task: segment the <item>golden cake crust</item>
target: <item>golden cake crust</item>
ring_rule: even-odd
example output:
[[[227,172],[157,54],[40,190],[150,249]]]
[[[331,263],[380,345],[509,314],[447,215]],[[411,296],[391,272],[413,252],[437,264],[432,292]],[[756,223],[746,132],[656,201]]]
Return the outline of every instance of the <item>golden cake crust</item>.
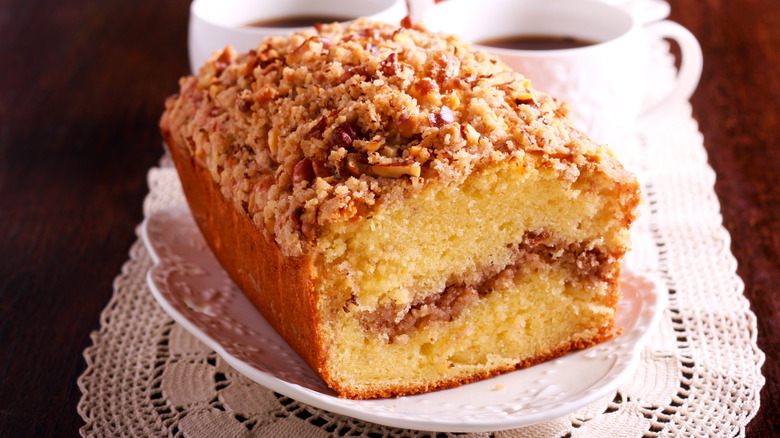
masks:
[[[178,172],[184,193],[196,222],[209,245],[226,271],[265,318],[306,362],[316,370],[320,367],[324,359],[322,335],[317,330],[318,320],[315,294],[313,288],[314,277],[309,256],[284,257],[277,244],[258,231],[257,227],[244,212],[237,209],[221,192],[207,170],[190,157],[185,148],[175,143],[168,128],[163,128],[162,133]]]

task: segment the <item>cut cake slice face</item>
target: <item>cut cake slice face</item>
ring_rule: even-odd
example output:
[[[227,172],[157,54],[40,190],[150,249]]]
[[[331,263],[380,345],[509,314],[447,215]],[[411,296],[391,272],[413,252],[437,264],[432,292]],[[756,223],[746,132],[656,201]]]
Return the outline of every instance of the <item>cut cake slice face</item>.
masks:
[[[351,397],[380,394],[386,396],[453,386],[534,364],[573,349],[587,347],[611,337],[619,292],[620,262],[627,248],[627,225],[633,218],[636,189],[633,181],[600,169],[582,173],[575,183],[569,184],[554,170],[537,167],[536,159],[528,157],[473,173],[463,184],[430,187],[364,221],[337,225],[322,233],[313,265],[319,274],[315,286],[318,292],[322,331],[329,340],[324,368],[330,384]]]

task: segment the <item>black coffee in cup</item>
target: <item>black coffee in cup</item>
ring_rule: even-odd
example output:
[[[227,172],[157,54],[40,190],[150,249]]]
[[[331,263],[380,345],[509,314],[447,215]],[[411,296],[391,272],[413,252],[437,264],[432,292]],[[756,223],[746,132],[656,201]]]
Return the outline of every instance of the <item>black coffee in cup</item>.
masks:
[[[275,18],[265,19],[252,22],[245,25],[245,27],[259,27],[282,28],[310,27],[318,23],[327,23],[348,21],[354,18],[353,17],[319,14],[313,14],[311,15],[298,15],[286,16]]]
[[[590,46],[599,43],[595,41],[568,36],[554,35],[516,35],[491,39],[477,42],[481,45],[504,49],[523,50],[556,50],[577,48]]]

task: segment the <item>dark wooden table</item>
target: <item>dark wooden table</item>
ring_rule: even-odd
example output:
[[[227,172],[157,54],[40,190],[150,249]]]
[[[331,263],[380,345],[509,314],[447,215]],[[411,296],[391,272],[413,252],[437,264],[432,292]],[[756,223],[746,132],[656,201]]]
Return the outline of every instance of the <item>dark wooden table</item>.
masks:
[[[141,204],[147,190],[145,174],[163,153],[157,123],[165,97],[176,90],[178,77],[188,72],[186,48],[188,1],[36,1],[0,0],[0,436],[74,436],[83,423],[75,409],[81,394],[75,382],[86,366],[81,352],[92,343],[88,333],[99,328],[99,315],[112,293],[112,284],[135,237],[134,228],[142,219]],[[717,179],[716,190],[747,295],[758,318],[758,341],[768,358],[763,370],[768,382],[761,394],[762,408],[747,429],[748,437],[780,436],[780,290],[780,91],[780,11],[775,0],[699,1],[672,0],[672,18],[690,29],[700,40],[706,57],[702,82],[692,102]]]

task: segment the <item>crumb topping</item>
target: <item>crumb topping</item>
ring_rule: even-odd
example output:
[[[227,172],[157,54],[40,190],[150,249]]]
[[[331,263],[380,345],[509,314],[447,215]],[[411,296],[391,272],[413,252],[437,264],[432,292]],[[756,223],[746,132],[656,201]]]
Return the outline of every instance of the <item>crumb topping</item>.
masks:
[[[269,37],[256,49],[239,55],[230,47],[213,55],[196,75],[181,78],[179,94],[169,97],[161,125],[170,127],[175,141],[189,149],[189,153],[208,169],[223,192],[278,244],[285,255],[300,255],[322,226],[330,222],[362,220],[381,207],[421,190],[428,182],[459,184],[481,167],[508,160],[533,160],[536,165],[553,169],[573,183],[584,166],[600,166],[609,153],[572,127],[565,104],[531,87],[530,81],[485,52],[475,51],[456,37],[428,32],[421,27],[405,28],[360,19],[348,25],[326,24],[286,37]]]

